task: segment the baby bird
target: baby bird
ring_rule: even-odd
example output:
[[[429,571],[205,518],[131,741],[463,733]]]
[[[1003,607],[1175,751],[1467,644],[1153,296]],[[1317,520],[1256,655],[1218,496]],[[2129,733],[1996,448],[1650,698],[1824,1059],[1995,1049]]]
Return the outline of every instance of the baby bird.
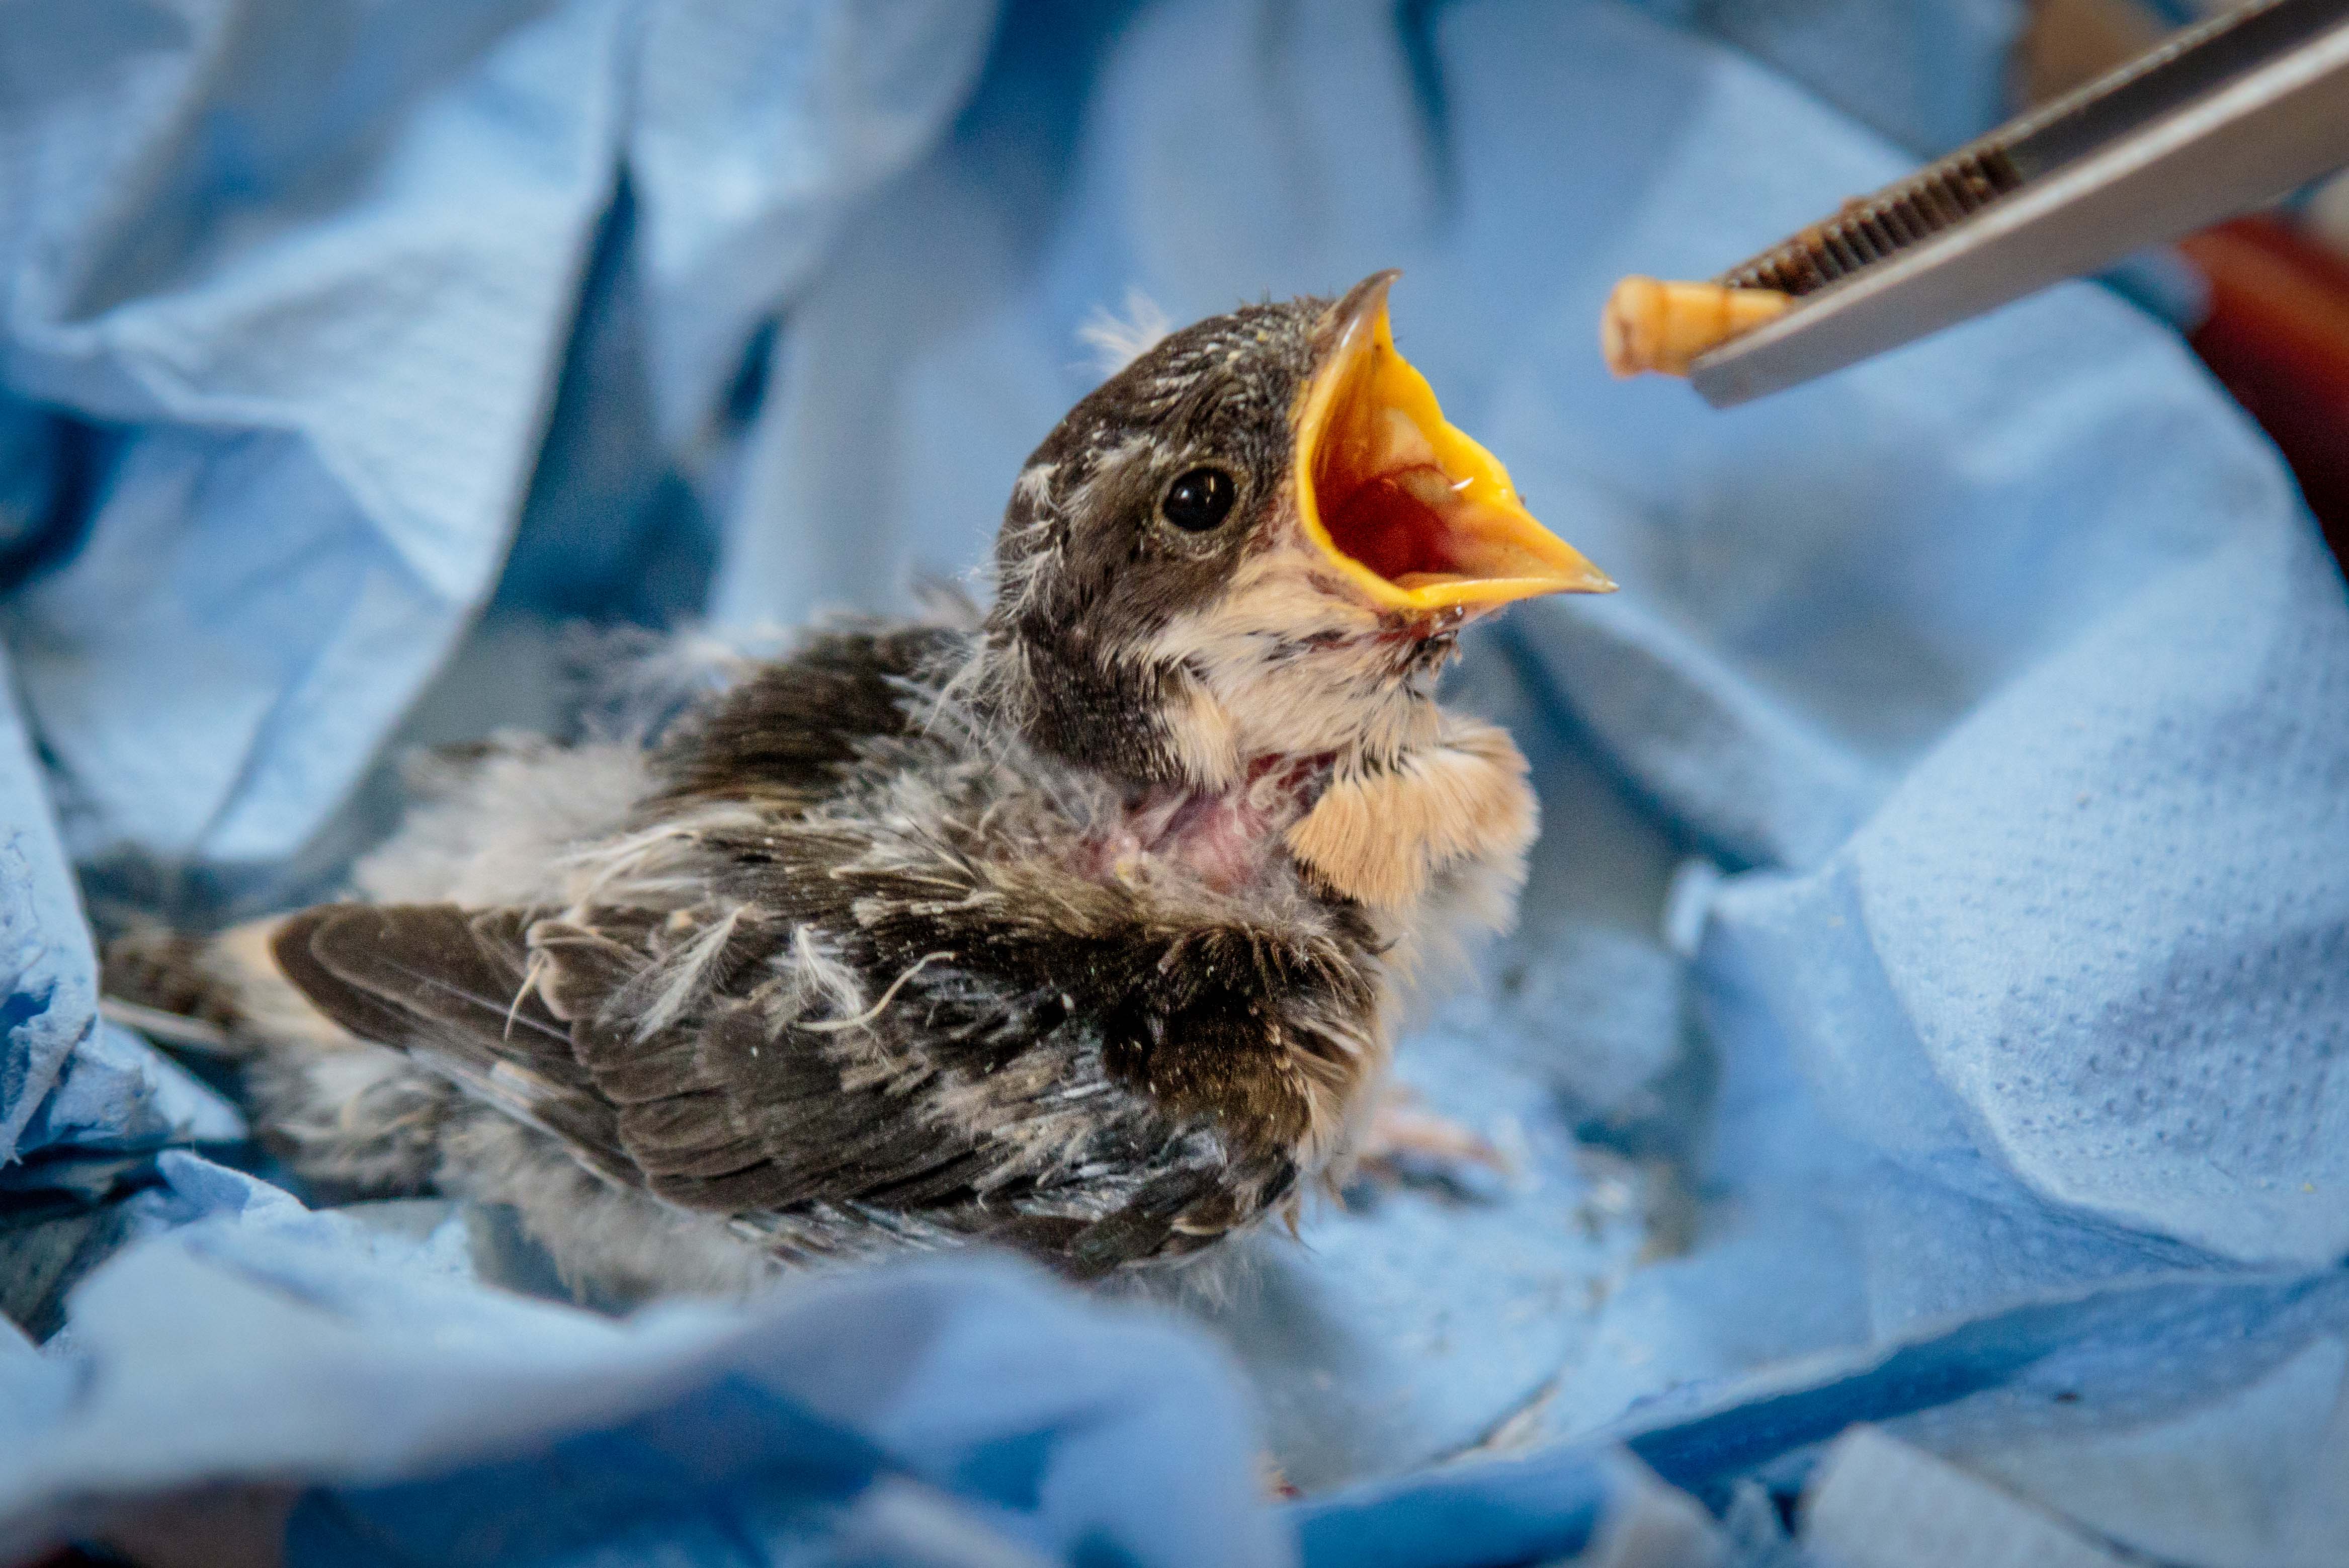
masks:
[[[1614,585],[1526,513],[1500,463],[1444,421],[1426,381],[1394,349],[1386,306],[1391,271],[1329,300],[1259,304],[1174,332],[1075,406],[1018,474],[995,551],[996,599],[979,625],[878,625],[824,632],[689,712],[650,746],[509,744],[473,760],[357,874],[359,898],[224,934],[200,961],[232,997],[259,1112],[302,1173],[353,1190],[444,1191],[511,1205],[570,1279],[613,1295],[739,1288],[782,1263],[974,1241],[1014,1246],[1081,1279],[1195,1253],[1342,1173],[1367,1125],[1413,961],[1453,932],[1508,919],[1537,819],[1523,760],[1504,732],[1441,709],[1433,690],[1465,622],[1516,598]]]

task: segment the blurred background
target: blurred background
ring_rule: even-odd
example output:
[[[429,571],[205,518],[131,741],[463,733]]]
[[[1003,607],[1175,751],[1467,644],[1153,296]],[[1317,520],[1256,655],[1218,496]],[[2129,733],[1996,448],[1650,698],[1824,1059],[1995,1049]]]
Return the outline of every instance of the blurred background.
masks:
[[[1623,273],[1703,277],[2193,19],[2185,0],[0,0],[0,927],[12,972],[0,1076],[1,1558],[61,1550],[326,1562],[1250,1563],[1785,1562],[2310,1563],[2349,1562],[2349,617],[2333,558],[2349,527],[2349,180],[1782,397],[1718,414],[1677,383],[1610,381],[1595,348],[1599,303]],[[1101,376],[1088,327],[1343,286],[1393,265],[1398,342],[1549,523],[1625,585],[1606,603],[1529,605],[1474,642],[1456,697],[1508,722],[1534,763],[1547,821],[1520,928],[1403,1050],[1405,1081],[1510,1152],[1513,1179],[1364,1190],[1252,1261],[1246,1288],[1134,1317],[975,1261],[616,1326],[581,1311],[499,1219],[426,1203],[317,1214],[272,1185],[228,1096],[98,1015],[88,924],[147,911],[200,926],[325,895],[398,814],[402,753],[509,727],[579,733],[614,639],[675,633],[682,680],[833,609],[905,610],[922,578],[972,581],[1022,457]]]

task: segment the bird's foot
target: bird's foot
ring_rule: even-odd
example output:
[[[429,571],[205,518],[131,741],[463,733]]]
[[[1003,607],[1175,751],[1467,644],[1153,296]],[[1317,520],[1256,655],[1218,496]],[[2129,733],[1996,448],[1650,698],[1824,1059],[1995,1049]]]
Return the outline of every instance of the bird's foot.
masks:
[[[1268,1450],[1257,1455],[1258,1476],[1263,1496],[1268,1501],[1278,1502],[1296,1501],[1303,1495],[1300,1490],[1288,1480],[1280,1464]]]
[[[1464,1123],[1424,1108],[1413,1090],[1391,1085],[1375,1109],[1358,1152],[1355,1181],[1388,1186],[1433,1187],[1461,1197],[1489,1197],[1496,1188],[1513,1184],[1518,1176],[1517,1163],[1485,1134]]]

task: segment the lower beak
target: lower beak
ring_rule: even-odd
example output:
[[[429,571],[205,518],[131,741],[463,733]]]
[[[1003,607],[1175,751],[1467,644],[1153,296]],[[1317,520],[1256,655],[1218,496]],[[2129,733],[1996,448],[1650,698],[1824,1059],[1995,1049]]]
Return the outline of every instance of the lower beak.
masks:
[[[1552,592],[1609,592],[1617,586],[1578,551],[1545,529],[1523,506],[1504,467],[1479,444],[1446,421],[1426,379],[1395,350],[1385,299],[1397,273],[1388,270],[1362,282],[1334,308],[1324,329],[1330,346],[1296,412],[1296,493],[1305,533],[1348,580],[1380,609],[1415,613],[1493,606]]]

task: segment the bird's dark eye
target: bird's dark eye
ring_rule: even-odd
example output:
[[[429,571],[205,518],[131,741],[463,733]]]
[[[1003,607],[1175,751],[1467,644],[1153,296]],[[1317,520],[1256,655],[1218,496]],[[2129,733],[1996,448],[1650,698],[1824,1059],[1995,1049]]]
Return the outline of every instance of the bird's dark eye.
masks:
[[[1203,533],[1220,526],[1231,513],[1237,498],[1237,487],[1231,476],[1219,469],[1202,467],[1185,472],[1173,482],[1162,503],[1161,512],[1171,524],[1189,532]]]

